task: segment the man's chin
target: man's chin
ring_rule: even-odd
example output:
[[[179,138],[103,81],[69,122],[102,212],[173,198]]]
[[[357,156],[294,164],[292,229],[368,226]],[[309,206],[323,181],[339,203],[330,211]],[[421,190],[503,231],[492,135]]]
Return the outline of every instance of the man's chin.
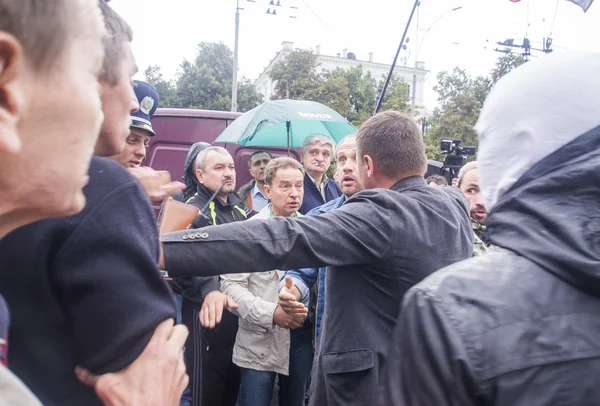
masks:
[[[472,217],[479,223],[483,225],[484,225],[487,218],[487,214],[483,215],[477,214],[473,214]]]

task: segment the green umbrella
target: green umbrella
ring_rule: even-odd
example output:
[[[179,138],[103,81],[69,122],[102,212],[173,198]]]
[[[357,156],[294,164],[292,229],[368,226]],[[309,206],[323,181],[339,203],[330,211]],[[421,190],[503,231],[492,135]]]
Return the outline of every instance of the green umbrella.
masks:
[[[332,137],[337,144],[345,136],[356,133],[357,129],[338,113],[326,106],[317,102],[286,99],[266,102],[239,117],[228,126],[214,142],[231,143],[245,146],[268,147],[287,147],[289,155],[289,149],[300,147],[306,137],[312,134],[323,134]]]

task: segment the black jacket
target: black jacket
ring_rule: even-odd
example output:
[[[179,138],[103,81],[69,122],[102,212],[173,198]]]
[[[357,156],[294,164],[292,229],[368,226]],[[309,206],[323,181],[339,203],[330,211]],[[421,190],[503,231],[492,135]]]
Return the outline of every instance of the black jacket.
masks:
[[[260,272],[275,269],[285,270],[329,265],[325,285],[327,302],[311,382],[311,406],[370,405],[377,401],[382,368],[385,364],[401,299],[408,289],[439,268],[467,258],[473,254],[473,236],[465,196],[459,189],[448,187],[435,189],[427,186],[423,177],[416,176],[401,180],[389,189],[366,190],[353,195],[338,209],[316,216],[289,218],[280,217],[204,228],[205,238],[190,238],[193,232],[185,231],[163,235],[166,264],[173,275],[205,275],[241,272]]]
[[[72,217],[40,221],[16,230],[0,240],[0,292],[5,298],[11,311],[9,366],[46,406],[101,405],[93,389],[79,382],[74,373],[75,365],[82,365],[97,374],[117,371],[127,366],[141,354],[159,323],[175,315],[175,305],[168,287],[158,271],[158,235],[149,199],[138,181],[116,162],[103,158],[93,158],[89,172],[90,182],[84,189],[87,204],[82,212]]]
[[[216,197],[209,206],[205,213],[210,219],[213,225],[218,225],[245,220],[254,213],[241,204],[241,200],[236,193],[229,193],[227,203],[223,202],[220,198]],[[219,276],[211,277],[179,278],[174,278],[174,289],[186,299],[201,306],[205,297],[209,292],[220,289]],[[214,192],[203,185],[199,184],[196,189],[197,193],[186,202],[189,204],[202,210],[212,196]]]
[[[341,190],[333,178],[328,178],[325,184],[325,195],[326,199],[324,200],[320,190],[316,186],[307,173],[305,173],[304,180],[304,193],[303,202],[299,211],[302,214],[306,214],[311,210],[335,199],[339,198],[342,194]]]
[[[600,258],[600,127],[583,135],[536,164],[501,197],[487,219],[487,235],[499,251],[458,263],[436,273],[407,293],[395,334],[385,382],[383,405],[409,406],[476,406],[499,405],[522,406],[597,405],[600,400]]]

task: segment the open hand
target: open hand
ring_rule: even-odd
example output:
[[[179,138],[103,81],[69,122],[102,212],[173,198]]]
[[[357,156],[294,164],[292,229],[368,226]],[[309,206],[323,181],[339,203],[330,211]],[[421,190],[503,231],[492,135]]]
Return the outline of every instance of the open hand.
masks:
[[[274,313],[273,319],[274,323],[283,328],[292,329],[298,328],[303,325],[305,316],[303,317],[296,317],[289,314],[284,311],[280,305],[278,305]]]
[[[147,167],[140,167],[136,168],[129,168],[130,173],[135,176],[144,188],[149,197],[152,202],[162,202],[164,199],[180,190],[184,190],[186,187],[183,183],[175,181],[171,181],[171,174],[167,171],[155,171],[154,169]]]
[[[213,328],[221,322],[224,308],[233,309],[238,309],[239,305],[233,301],[233,299],[217,290],[214,290],[207,294],[203,302],[199,315],[201,325],[206,328]]]

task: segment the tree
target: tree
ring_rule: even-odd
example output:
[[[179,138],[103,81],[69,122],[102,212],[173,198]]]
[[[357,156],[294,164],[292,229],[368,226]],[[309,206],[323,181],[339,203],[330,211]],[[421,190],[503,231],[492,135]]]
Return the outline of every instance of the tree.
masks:
[[[410,112],[411,107],[409,102],[410,98],[409,93],[409,86],[400,75],[394,74],[391,79],[384,97],[380,111],[393,110],[401,112]],[[383,87],[385,80],[383,76],[380,82],[380,87]]]
[[[521,65],[526,62],[525,58],[521,55],[512,53],[508,53],[500,57],[497,61],[495,66],[492,70],[490,74],[490,88],[502,77],[517,67]]]
[[[346,81],[348,90],[348,115],[346,116],[354,125],[359,125],[371,116],[374,110],[377,96],[376,82],[369,71],[364,71],[362,65],[346,69],[338,68],[328,74],[331,77],[339,77]]]
[[[276,63],[269,74],[270,78],[276,82],[275,91],[270,99],[280,99],[285,97],[287,91],[289,91],[289,99],[305,100],[307,92],[314,91],[321,83],[323,79],[317,72],[318,63],[317,58],[312,52],[300,50],[296,50],[287,55],[285,59]]]
[[[314,89],[309,89],[305,94],[305,99],[319,102],[328,106],[346,118],[350,115],[349,94],[348,84],[343,77],[329,75],[318,82],[318,86]]]
[[[498,58],[494,67],[491,71],[489,77],[480,76],[473,78],[464,70],[456,67],[450,72],[440,72],[437,77],[438,82],[434,89],[438,95],[439,107],[436,108],[430,121],[431,127],[428,132],[425,139],[429,158],[439,160],[444,159],[439,150],[440,141],[444,139],[461,139],[465,146],[478,146],[477,137],[474,128],[484,102],[492,86],[504,75],[525,62],[522,56],[514,54],[506,54]]]
[[[179,103],[177,97],[175,85],[172,82],[165,79],[158,65],[150,65],[145,71],[144,73],[146,81],[156,89],[159,95],[159,107],[178,107]]]
[[[181,70],[176,85],[176,93],[179,107],[215,110],[229,110],[231,106],[233,53],[224,43],[210,43],[202,42],[198,48],[198,53],[193,63],[184,59],[181,65]],[[247,78],[242,77],[238,84],[238,110],[244,112],[253,108],[262,102],[262,97]]]

